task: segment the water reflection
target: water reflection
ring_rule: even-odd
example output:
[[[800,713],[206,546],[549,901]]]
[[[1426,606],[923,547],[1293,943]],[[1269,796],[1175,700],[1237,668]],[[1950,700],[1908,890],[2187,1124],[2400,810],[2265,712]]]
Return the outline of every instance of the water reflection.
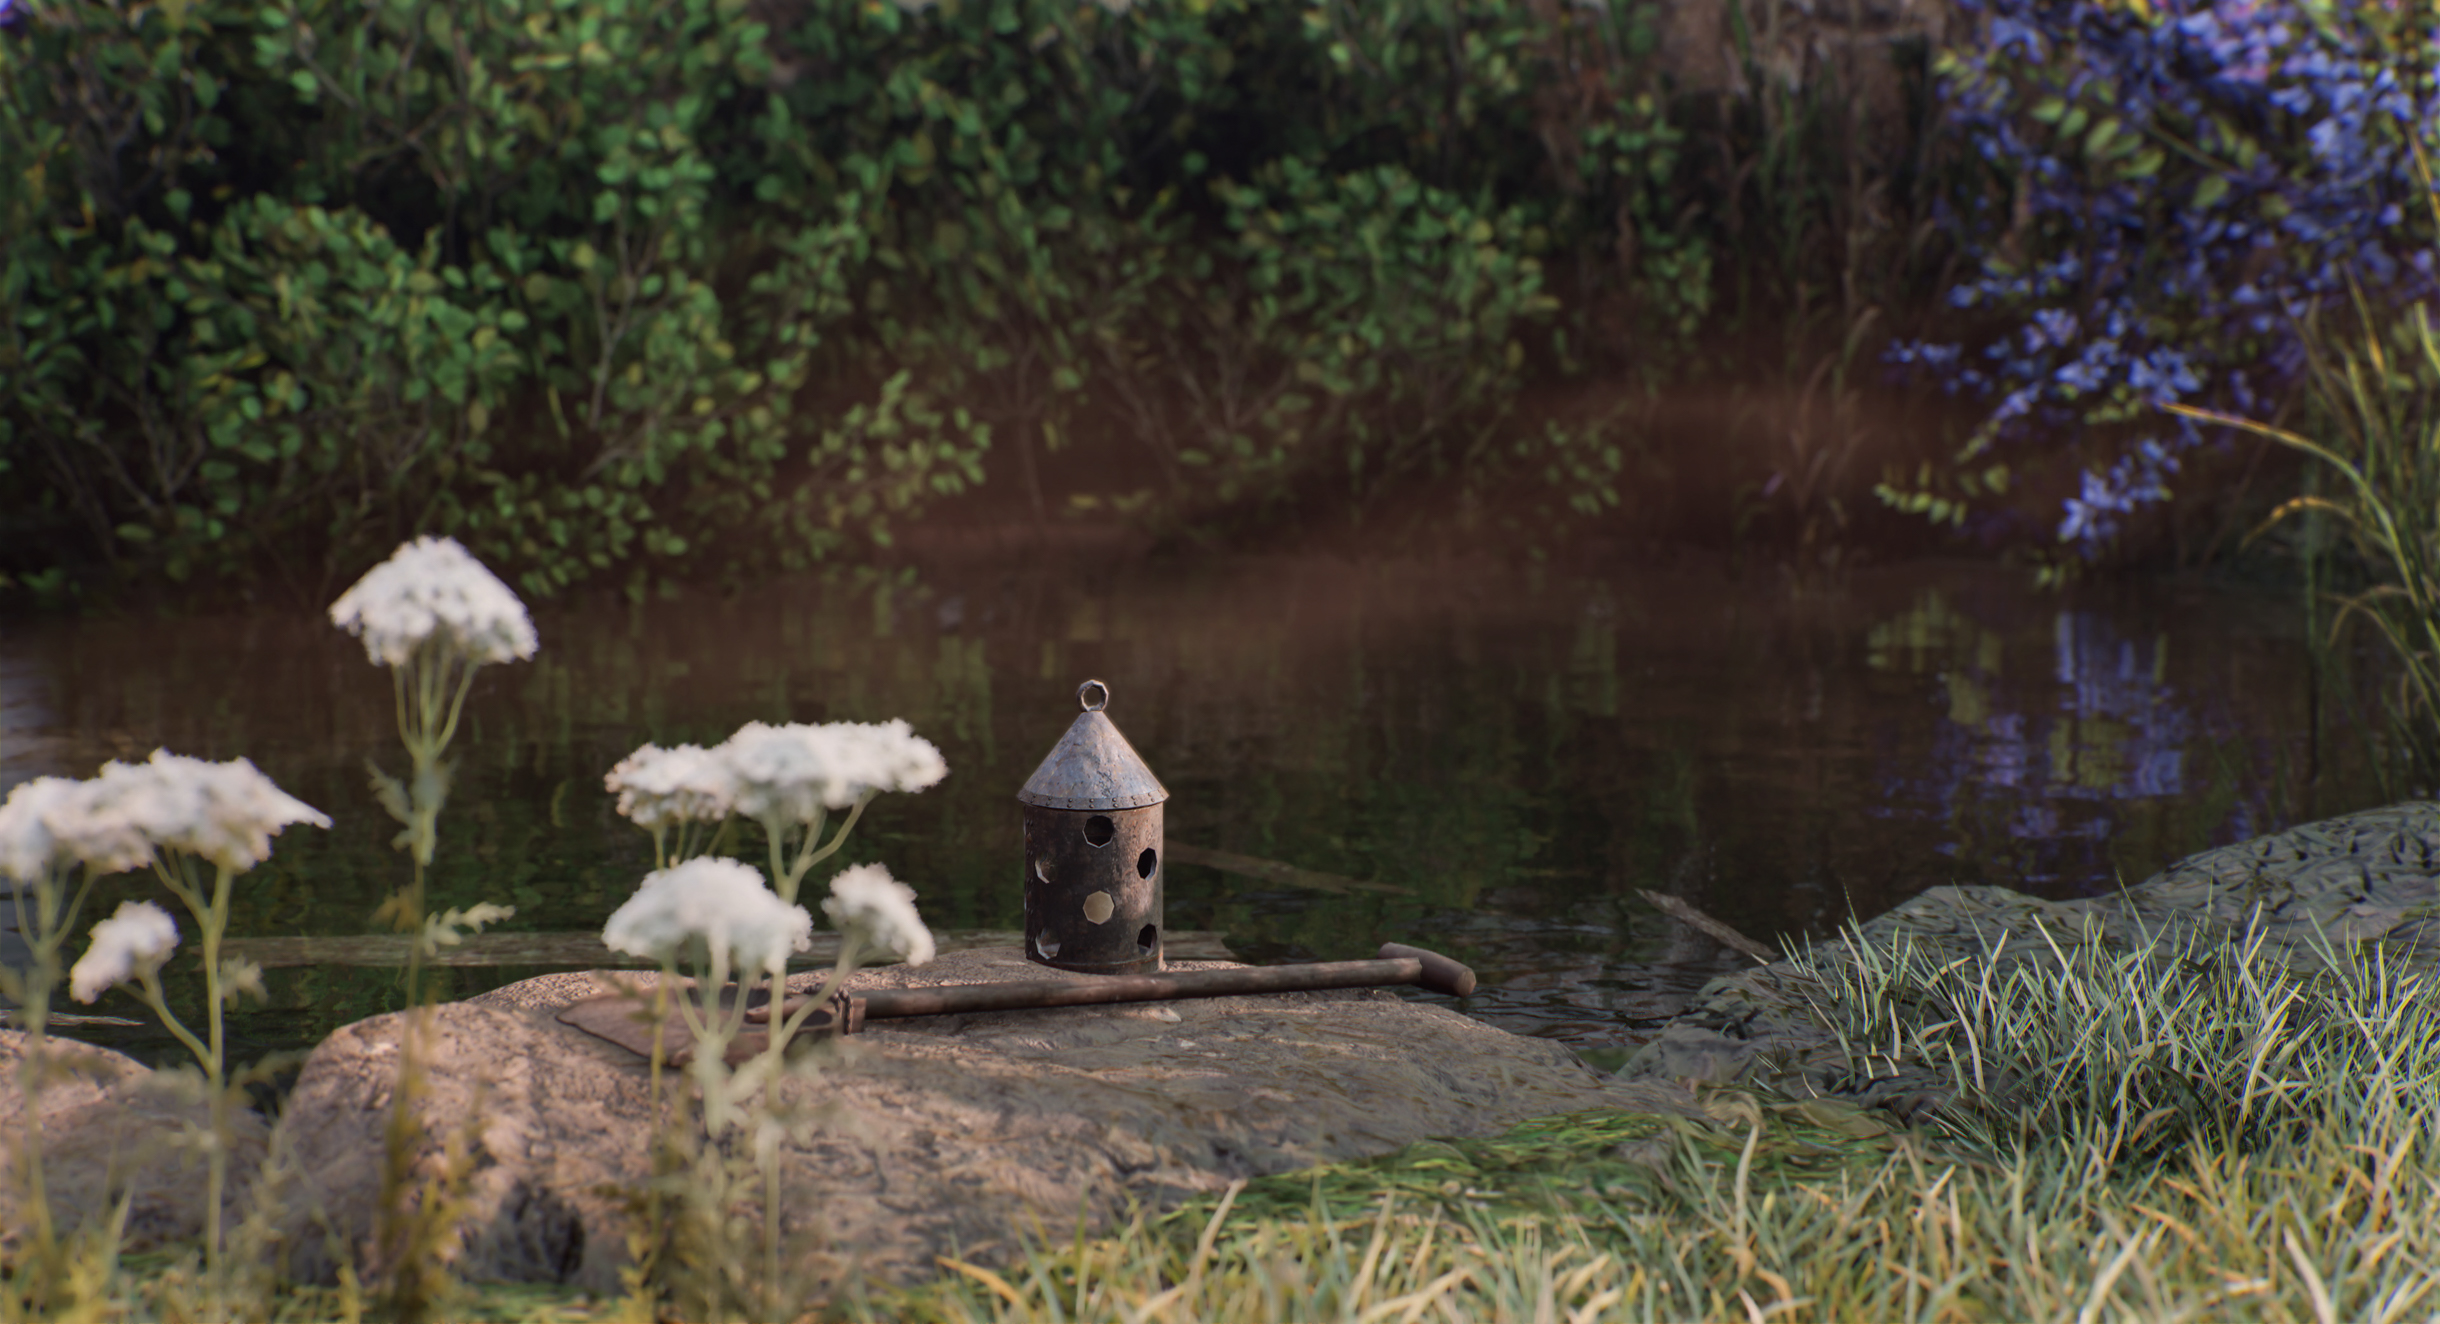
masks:
[[[1910,818],[1938,806],[1937,849],[1948,858],[1997,866],[2010,885],[2055,896],[2080,895],[2139,880],[2164,861],[2128,834],[2164,816],[2210,821],[2210,830],[2231,840],[2276,829],[2296,798],[2292,771],[2303,755],[2304,680],[2295,673],[2294,642],[2263,603],[2224,603],[2218,629],[2180,631],[2176,647],[2203,659],[2226,658],[2225,669],[2196,665],[2186,685],[2172,676],[2172,628],[2150,612],[2059,605],[2049,614],[2046,656],[2033,656],[2031,621],[2011,621],[2008,610],[1961,611],[1941,589],[1928,588],[1908,609],[1869,631],[1869,666],[1937,679],[1946,711],[1925,750],[1892,749],[1883,762],[1881,818]],[[2248,693],[2245,654],[2267,626],[2283,649],[2266,661],[2279,673],[2267,697],[2257,679]]]
[[[1109,679],[1113,714],[1168,787],[1171,840],[1295,869],[1173,867],[1169,927],[1218,930],[1252,959],[1345,958],[1395,938],[1446,947],[1486,976],[1474,1013],[1587,1045],[1628,1043],[1727,962],[1714,944],[1650,910],[1636,889],[1674,892],[1759,938],[1820,933],[1940,882],[2001,882],[2060,897],[2131,881],[2185,852],[2371,801],[2376,791],[2342,761],[2309,786],[2304,656],[2291,599],[2161,585],[2044,595],[2003,569],[1926,565],[1859,574],[1834,594],[1688,572],[1572,575],[1484,566],[1296,558],[1127,567],[973,567],[857,585],[813,581],[639,606],[606,602],[540,612],[541,656],[480,674],[432,877],[436,906],[509,901],[533,930],[595,928],[649,866],[647,838],[614,816],[601,772],[641,741],[715,743],[744,721],[908,719],[947,754],[952,775],[929,793],[878,800],[840,863],[881,860],[914,885],[940,927],[1015,928],[1020,921],[1018,785],[1070,720],[1079,678]],[[33,625],[0,642],[0,777],[74,773],[162,746],[208,758],[245,756],[338,821],[331,833],[293,834],[243,888],[234,922],[240,934],[353,933],[406,871],[366,785],[365,761],[398,764],[386,677],[323,621],[302,615]],[[298,1044],[399,998],[382,972],[324,967],[276,974],[273,1005],[243,1022],[261,1045]],[[456,969],[460,995],[532,971]],[[1396,887],[1322,889],[1295,884],[1294,869]],[[98,900],[102,910],[148,886],[128,875]]]

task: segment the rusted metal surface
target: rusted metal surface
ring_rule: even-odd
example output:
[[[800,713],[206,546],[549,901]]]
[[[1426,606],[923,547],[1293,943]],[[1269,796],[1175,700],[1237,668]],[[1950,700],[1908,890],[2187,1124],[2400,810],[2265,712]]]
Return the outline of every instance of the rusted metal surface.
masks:
[[[1163,969],[1165,948],[1161,931],[1165,909],[1164,806],[1157,804],[1132,810],[1089,813],[1027,806],[1024,812],[1024,878],[1025,949],[1030,960],[1060,969],[1106,975],[1148,974]]]
[[[1111,697],[1108,686],[1099,680],[1086,680],[1077,691],[1083,710],[1019,791],[1018,799],[1029,806],[1072,811],[1103,811],[1140,808],[1165,802],[1169,794],[1103,710]]]
[[[1077,691],[1084,710],[1023,788],[1025,952],[1030,961],[1060,969],[1111,976],[1147,974],[1164,968],[1164,789],[1102,709],[1110,695],[1105,683],[1089,679]]]
[[[1473,971],[1452,959],[1422,948],[1384,943],[1377,959],[1108,977],[1091,980],[1016,981],[870,990],[862,994],[839,993],[805,1018],[799,1034],[859,1033],[868,1022],[888,1019],[1412,984],[1453,996],[1465,996],[1477,986]],[[647,994],[632,992],[606,995],[570,1005],[559,1013],[559,1020],[648,1057],[655,1051],[655,1035]],[[730,1044],[725,1057],[734,1065],[765,1050],[769,1005],[758,993],[749,995],[746,1031]],[[692,1060],[694,1042],[682,1016],[673,1010],[659,1028],[659,1049],[665,1061],[681,1066]],[[796,1017],[812,999],[786,999],[779,1014]]]

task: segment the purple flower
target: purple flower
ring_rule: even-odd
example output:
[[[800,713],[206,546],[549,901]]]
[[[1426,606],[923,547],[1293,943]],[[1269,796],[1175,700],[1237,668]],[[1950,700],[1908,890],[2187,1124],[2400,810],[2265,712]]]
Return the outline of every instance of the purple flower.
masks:
[[[2347,299],[2350,280],[2402,301],[2440,296],[2430,247],[2406,228],[2427,215],[2410,153],[2415,136],[2440,137],[2440,105],[2403,85],[2388,63],[2398,51],[2433,34],[2393,31],[2399,16],[2371,9],[2306,12],[2299,0],[2158,0],[2147,10],[2095,0],[1959,0],[1976,29],[1941,56],[1945,136],[1990,165],[1989,184],[1966,185],[1937,202],[1933,216],[1976,269],[1945,292],[1948,307],[1973,311],[1981,338],[1935,356],[1928,341],[1891,348],[1892,370],[1991,405],[1977,438],[2086,456],[2078,493],[2064,504],[2058,532],[2076,556],[2098,557],[2140,509],[2167,499],[2180,454],[2220,438],[2187,420],[2146,438],[2127,405],[2187,402],[2246,412],[2275,409],[2294,388],[2307,360],[2295,329],[2324,305]]]

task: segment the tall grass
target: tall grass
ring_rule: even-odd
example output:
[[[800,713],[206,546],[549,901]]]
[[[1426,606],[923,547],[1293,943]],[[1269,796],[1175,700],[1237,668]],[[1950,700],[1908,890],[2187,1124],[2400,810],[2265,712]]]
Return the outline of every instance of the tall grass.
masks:
[[[2115,1171],[2155,1159],[2192,1140],[2237,1153],[2261,1150],[2295,1128],[2336,1126],[2351,1131],[2440,1126],[2440,1115],[2391,1117],[2387,1110],[2440,1091],[2440,1004],[2431,970],[2399,964],[2379,948],[2343,952],[2323,942],[2275,949],[2260,929],[2241,939],[2200,927],[2124,949],[2087,932],[2061,935],[2037,924],[2037,933],[2009,938],[2020,955],[1941,960],[1901,939],[1882,947],[1858,937],[1840,948],[1802,954],[1793,965],[1812,984],[1815,1013],[1831,1028],[1856,1074],[1869,1076],[1919,1064],[1948,1077],[1949,1091],[1928,1116],[1931,1129],[1990,1155],[2052,1136],[2076,1138]]]
[[[2359,555],[2382,580],[2365,591],[2342,598],[2333,629],[2359,618],[2379,633],[2401,664],[2394,701],[2398,718],[2430,731],[2440,720],[2440,337],[2427,307],[2418,305],[2386,317],[2359,295],[2353,308],[2356,334],[2346,338],[2319,327],[2310,339],[2312,399],[2319,440],[2267,424],[2176,406],[2179,411],[2257,433],[2312,457],[2331,469],[2339,482],[2335,493],[2298,495],[2274,510],[2270,523],[2310,511],[2328,515],[2350,536]]]
[[[2440,782],[2440,333],[2427,306],[2382,307],[2357,287],[2345,320],[2319,319],[2303,327],[2311,436],[2267,423],[2171,404],[2172,411],[2260,435],[2318,461],[2337,485],[2329,495],[2311,491],[2277,506],[2262,528],[2308,513],[2326,516],[2344,531],[2375,582],[2362,592],[2337,597],[2331,639],[2352,621],[2364,622],[2382,639],[2400,667],[2390,697],[2391,716],[2415,783],[2424,789]],[[2418,170],[2435,223],[2440,225],[2440,199],[2427,156],[2417,153]]]
[[[1117,1235],[1044,1245],[1013,1266],[956,1265],[953,1280],[863,1305],[864,1317],[995,1321],[1768,1319],[1873,1320],[2286,1318],[2327,1321],[2424,1318],[2440,1305],[2440,1128],[2440,989],[2431,972],[2321,946],[2300,952],[2183,937],[2122,948],[2041,938],[2022,958],[1937,960],[1926,947],[1851,944],[1798,958],[1818,1012],[1863,1067],[1934,1066],[1949,1073],[1953,1094],[1919,1127],[1837,1100],[1720,1091],[1707,1100],[1713,1124],[1596,1114],[1537,1125],[1494,1140],[1427,1144],[1381,1159],[1258,1181],[1170,1220],[1138,1219]]]

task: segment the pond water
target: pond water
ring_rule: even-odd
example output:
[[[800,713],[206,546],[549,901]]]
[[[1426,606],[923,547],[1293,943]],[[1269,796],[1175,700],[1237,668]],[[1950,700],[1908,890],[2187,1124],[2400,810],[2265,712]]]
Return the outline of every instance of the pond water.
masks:
[[[963,568],[860,584],[810,579],[733,595],[543,607],[537,660],[486,670],[470,703],[434,875],[433,904],[513,903],[515,930],[595,930],[649,867],[649,838],[615,816],[601,774],[641,741],[715,743],[744,721],[906,719],[944,750],[952,774],[931,792],[876,801],[844,855],[888,864],[939,928],[1021,925],[1019,786],[1073,717],[1079,680],[1107,680],[1111,715],[1167,785],[1169,841],[1394,888],[1325,891],[1175,859],[1166,882],[1169,928],[1216,931],[1246,960],[1361,957],[1385,939],[1435,946],[1475,966],[1484,984],[1463,1010],[1614,1059],[1737,957],[1646,904],[1638,889],[1675,894],[1764,942],[1818,937],[1939,883],[1995,883],[2062,898],[2133,883],[2185,853],[2378,801],[2356,726],[2316,717],[2295,596],[2180,580],[2040,592],[2023,573],[1983,565],[1921,564],[1857,571],[1830,589],[1701,569],[1605,572],[1313,558]],[[367,786],[366,761],[399,766],[387,676],[317,616],[271,612],[193,619],[32,622],[0,636],[0,785],[168,749],[217,759],[243,755],[336,821],[333,830],[292,829],[238,891],[235,931],[253,935],[353,935],[407,872]],[[270,1004],[236,1017],[241,1052],[300,1047],[402,998],[392,971],[311,965],[272,972]],[[75,1032],[153,1057],[175,1056],[163,1035],[93,1026]],[[457,997],[538,972],[535,967],[446,970]],[[155,886],[125,874],[104,885],[87,921]],[[140,1006],[116,993],[92,1010],[143,1019]],[[200,1000],[183,962],[177,997]]]

